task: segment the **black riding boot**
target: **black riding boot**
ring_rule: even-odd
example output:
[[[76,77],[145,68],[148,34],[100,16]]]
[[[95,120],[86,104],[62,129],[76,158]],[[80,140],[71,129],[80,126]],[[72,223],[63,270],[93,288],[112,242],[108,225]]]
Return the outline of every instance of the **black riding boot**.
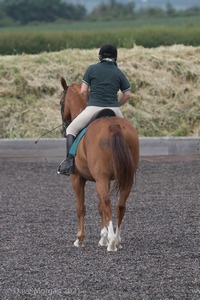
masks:
[[[70,134],[66,136],[66,159],[61,162],[58,169],[57,173],[59,174],[66,175],[74,174],[75,173],[74,158],[73,156],[69,154],[70,149],[76,137]]]

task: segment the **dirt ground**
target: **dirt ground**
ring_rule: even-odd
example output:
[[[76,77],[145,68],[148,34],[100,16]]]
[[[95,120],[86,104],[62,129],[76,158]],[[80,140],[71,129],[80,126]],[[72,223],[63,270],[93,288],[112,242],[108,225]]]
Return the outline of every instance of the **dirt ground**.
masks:
[[[80,249],[75,248],[72,243],[76,240],[77,226],[77,221],[74,195],[68,177],[56,175],[57,163],[13,162],[0,161],[0,257],[1,261],[0,284],[0,299],[7,300],[43,299],[62,300],[71,299],[112,300],[116,299],[123,300],[200,300],[200,161],[199,157],[188,158],[182,157],[177,159],[145,159],[141,160],[136,180],[127,204],[127,210],[124,220],[122,234],[122,249],[111,253],[97,245],[100,238],[100,217],[98,211],[98,200],[96,195],[94,183],[88,182],[86,188],[86,200],[87,214],[85,218],[86,231],[85,246]],[[115,214],[116,199],[112,195],[114,220]]]

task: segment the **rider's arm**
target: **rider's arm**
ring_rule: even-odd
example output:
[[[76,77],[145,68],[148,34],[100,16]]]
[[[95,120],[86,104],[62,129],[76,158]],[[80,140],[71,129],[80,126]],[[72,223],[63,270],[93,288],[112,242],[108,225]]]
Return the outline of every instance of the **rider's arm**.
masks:
[[[121,106],[127,102],[130,97],[131,92],[130,91],[129,89],[128,91],[126,91],[122,94],[121,98],[118,103],[119,103],[119,106]]]
[[[87,103],[89,96],[89,85],[87,85],[87,84],[83,82],[81,88],[81,93],[82,95],[86,101]]]

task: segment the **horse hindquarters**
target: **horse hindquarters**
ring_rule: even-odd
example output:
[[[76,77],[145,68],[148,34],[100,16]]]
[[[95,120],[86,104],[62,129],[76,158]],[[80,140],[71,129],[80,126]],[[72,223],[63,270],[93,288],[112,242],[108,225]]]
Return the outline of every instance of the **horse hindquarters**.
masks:
[[[108,156],[112,167],[108,173],[109,168],[109,164],[108,159],[104,165],[104,174],[108,175],[103,177],[101,179],[96,181],[97,188],[97,192],[100,199],[100,213],[103,219],[102,222],[101,238],[100,243],[102,245],[106,245],[106,235],[107,233],[108,244],[107,251],[116,251],[120,247],[121,239],[121,223],[125,214],[126,206],[126,201],[130,193],[133,183],[138,157],[138,142],[137,137],[133,140],[131,145],[129,145],[127,136],[135,137],[134,136],[132,131],[131,134],[124,134],[122,130],[122,126],[120,124],[111,122],[108,127],[108,143],[102,142],[103,145],[109,145],[107,151]],[[112,221],[112,209],[110,200],[109,196],[108,183],[110,180],[109,175],[115,178],[115,184],[114,188],[116,192],[119,192],[119,199],[116,210],[117,214],[117,227],[116,234],[114,233]],[[131,148],[135,148],[135,154],[132,153]],[[102,186],[102,182],[106,184],[106,188]],[[132,127],[129,128],[132,130]]]

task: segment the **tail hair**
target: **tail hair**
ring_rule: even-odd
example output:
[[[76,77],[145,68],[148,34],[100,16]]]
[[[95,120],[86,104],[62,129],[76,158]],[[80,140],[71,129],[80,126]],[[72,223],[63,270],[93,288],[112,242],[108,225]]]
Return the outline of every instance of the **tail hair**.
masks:
[[[135,170],[130,152],[129,147],[123,136],[121,128],[119,124],[114,124],[110,126],[110,130],[112,135],[111,142],[111,147],[113,162],[115,173],[115,178],[114,191],[117,193],[131,187],[133,185]]]

